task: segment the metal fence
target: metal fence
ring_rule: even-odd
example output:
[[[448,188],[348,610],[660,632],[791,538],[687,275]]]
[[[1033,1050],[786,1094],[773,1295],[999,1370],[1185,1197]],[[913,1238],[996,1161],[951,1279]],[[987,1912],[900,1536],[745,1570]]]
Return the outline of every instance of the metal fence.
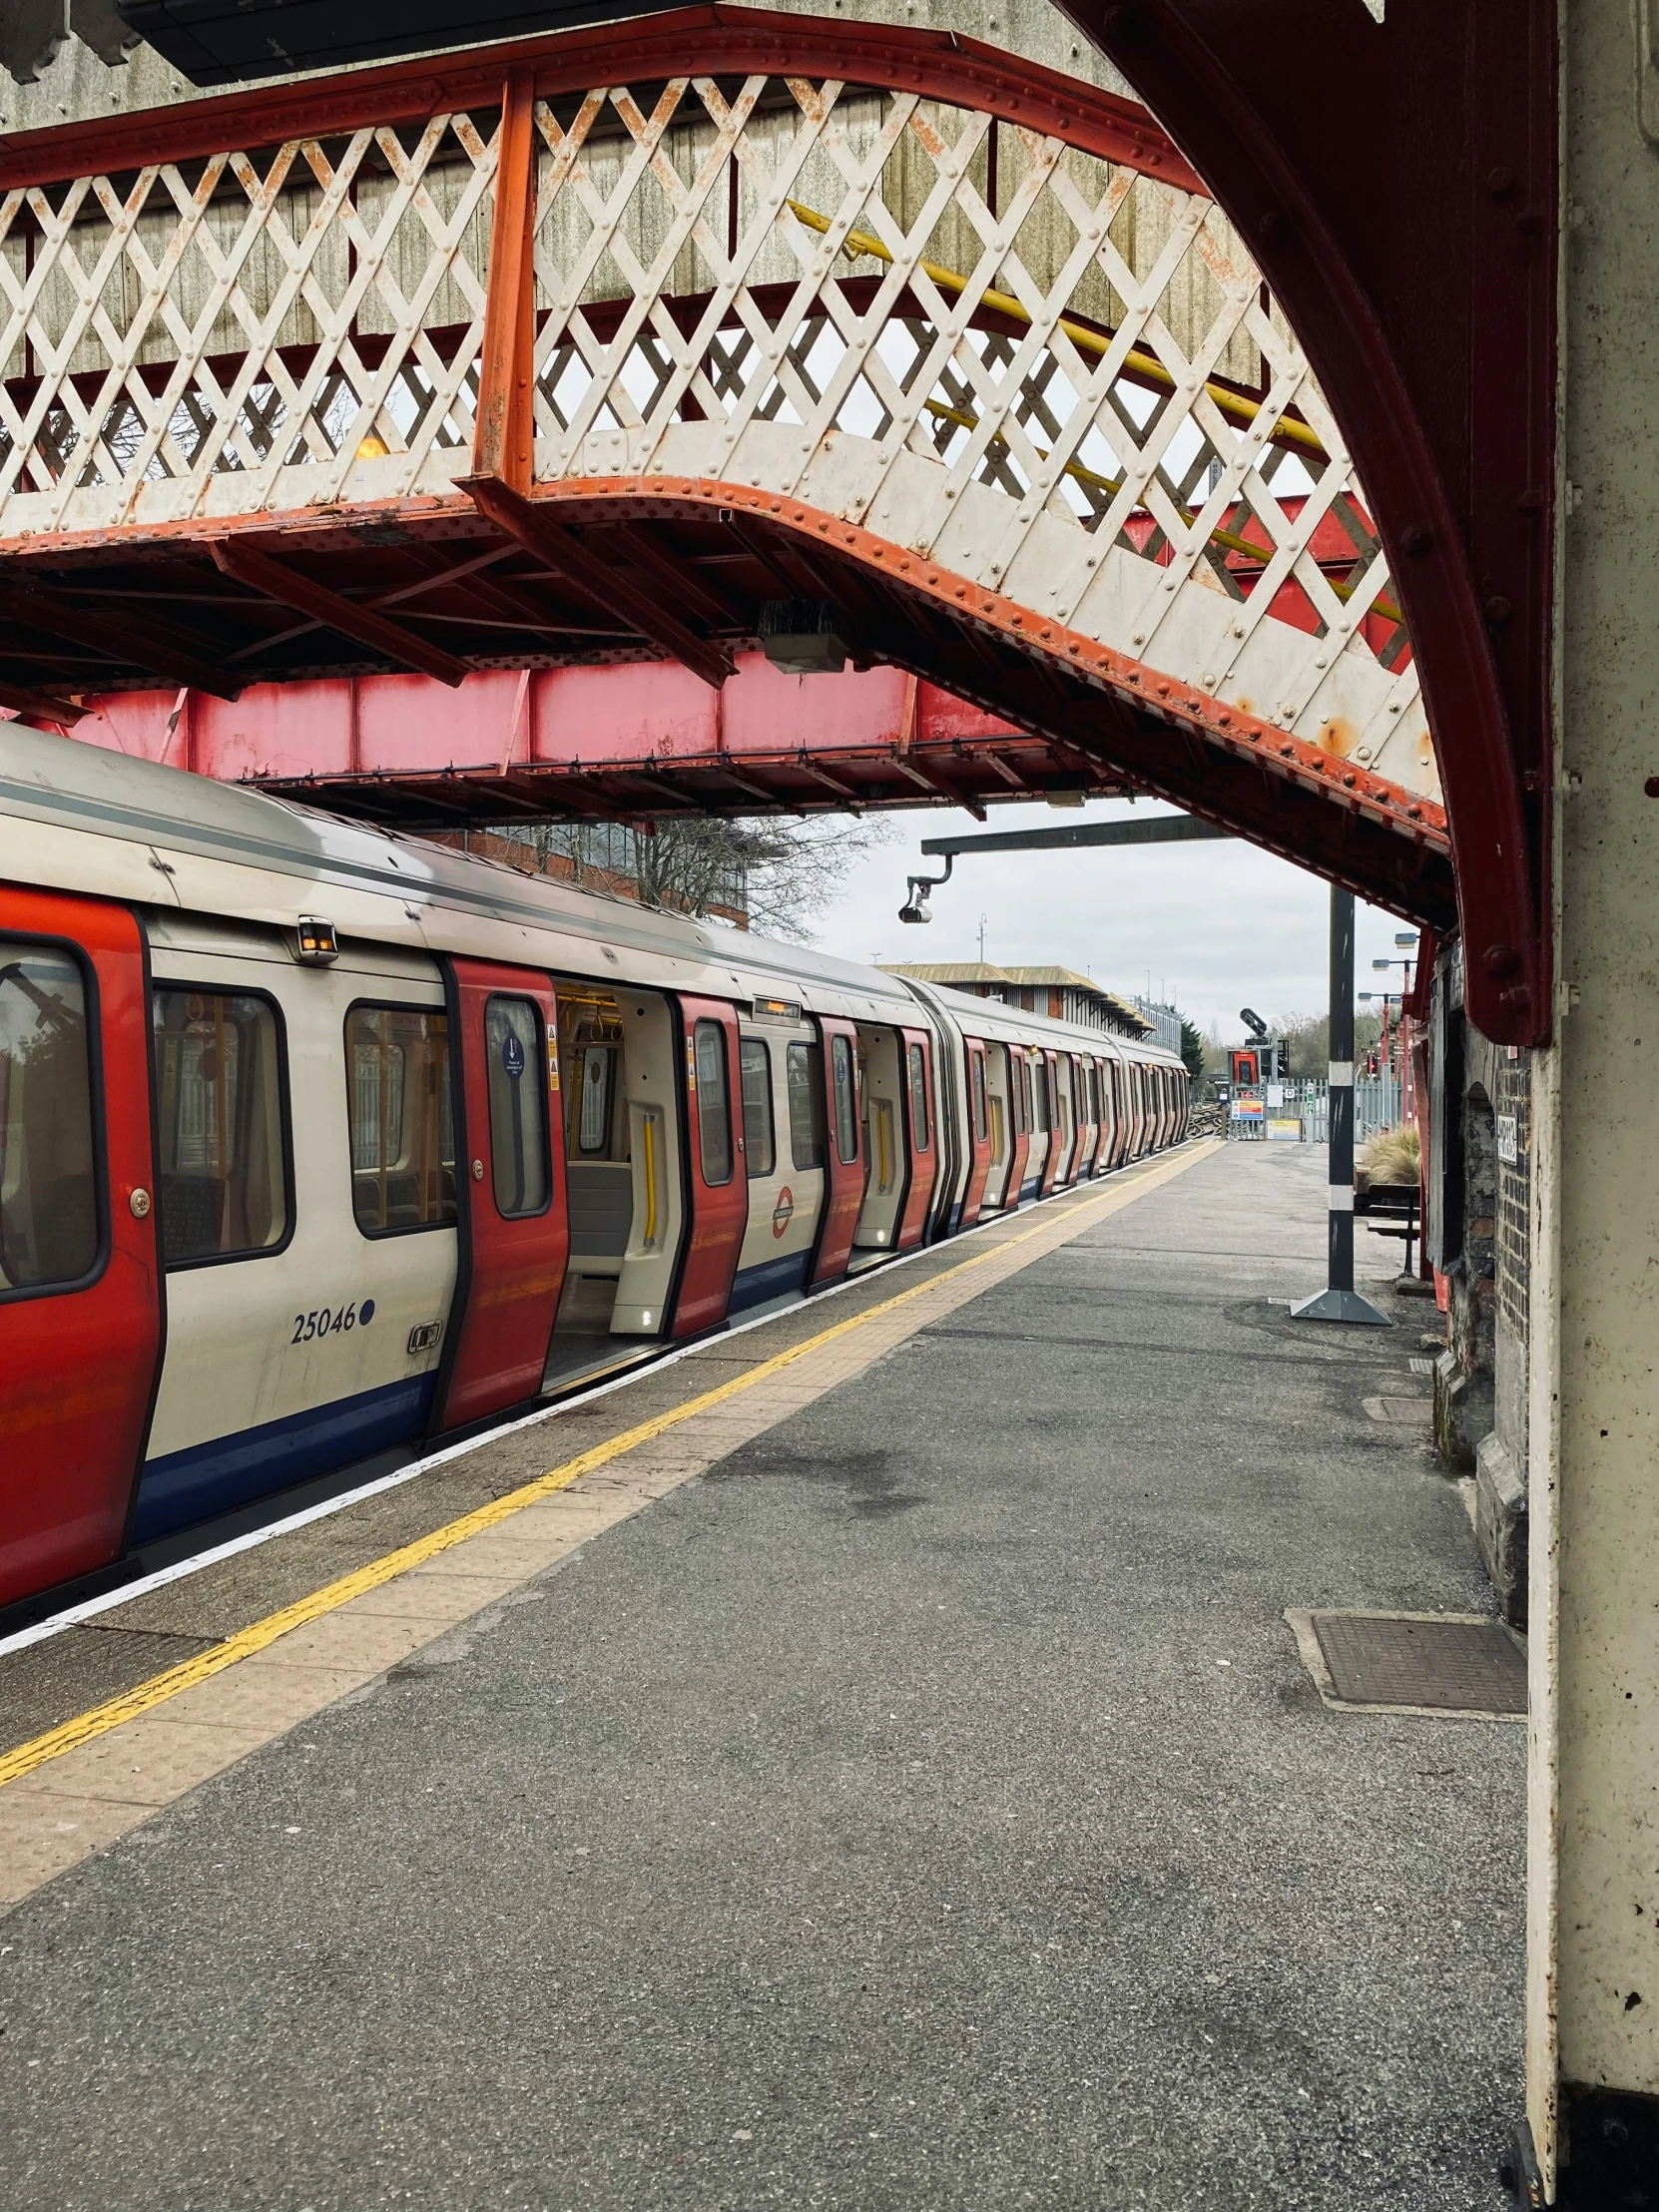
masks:
[[[1261,1091],[1236,1094],[1229,1104],[1227,1134],[1234,1141],[1293,1141],[1322,1144],[1328,1139],[1328,1083],[1321,1078],[1265,1085]],[[1402,1083],[1396,1074],[1358,1077],[1355,1086],[1355,1140],[1361,1144],[1383,1129],[1397,1127],[1403,1118]]]

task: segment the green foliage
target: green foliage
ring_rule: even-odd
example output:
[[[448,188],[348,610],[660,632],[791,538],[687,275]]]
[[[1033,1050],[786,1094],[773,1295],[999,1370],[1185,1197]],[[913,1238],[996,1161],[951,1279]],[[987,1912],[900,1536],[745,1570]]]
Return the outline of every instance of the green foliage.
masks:
[[[1191,1080],[1200,1080],[1205,1072],[1205,1040],[1195,1024],[1183,1014],[1181,1018],[1181,1056]]]

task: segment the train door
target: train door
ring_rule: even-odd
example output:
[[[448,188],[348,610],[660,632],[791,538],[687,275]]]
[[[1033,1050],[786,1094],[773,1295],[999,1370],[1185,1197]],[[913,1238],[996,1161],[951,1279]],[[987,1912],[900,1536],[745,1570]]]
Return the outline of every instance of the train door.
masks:
[[[1037,1198],[1046,1192],[1052,1145],[1050,1123],[1047,1059],[1041,1051],[1032,1049],[1022,1053],[1023,1081],[1028,1105],[1029,1147],[1026,1174],[1021,1197]]]
[[[1093,1171],[1096,1176],[1104,1175],[1109,1165],[1113,1134],[1113,1112],[1109,1062],[1101,1058],[1093,1063],[1092,1087],[1098,1103],[1098,1127]]]
[[[1097,1062],[1085,1055],[1077,1060],[1077,1080],[1080,1098],[1085,1109],[1082,1114],[1083,1128],[1078,1171],[1080,1177],[1091,1177],[1095,1174],[1101,1127],[1101,1111]]]
[[[1012,1143],[1004,1206],[1006,1211],[1012,1211],[1021,1204],[1026,1193],[1030,1144],[1030,1075],[1028,1053],[1018,1044],[1007,1047],[1008,1088]]]
[[[931,1075],[930,1037],[923,1030],[906,1028],[900,1031],[905,1067],[905,1102],[904,1135],[909,1161],[907,1194],[896,1238],[896,1249],[909,1249],[922,1241],[935,1186],[940,1149],[937,1141]]]
[[[1114,1170],[1122,1165],[1127,1145],[1127,1111],[1124,1063],[1116,1056],[1106,1064],[1112,1126],[1107,1161],[1108,1168]]]
[[[94,1570],[120,1553],[156,1378],[162,1320],[150,1101],[144,943],[133,915],[114,905],[23,890],[0,890],[0,1400],[5,1406],[5,1444],[0,1456],[0,1603]]]
[[[684,1041],[692,1207],[688,1246],[673,1316],[672,1335],[679,1339],[718,1325],[726,1316],[748,1220],[749,1207],[744,1140],[733,1109],[739,1063],[737,1010],[727,1001],[682,997],[679,1002]]]
[[[1058,1074],[1064,1124],[1064,1139],[1061,1166],[1057,1181],[1068,1186],[1076,1181],[1079,1163],[1081,1127],[1083,1115],[1082,1103],[1077,1094],[1076,1077],[1077,1062],[1073,1054],[1063,1053],[1058,1056]]]
[[[1130,1073],[1132,1100],[1131,1158],[1138,1160],[1145,1154],[1148,1127],[1146,1073],[1144,1065],[1138,1062],[1131,1065]]]
[[[1173,1138],[1174,1108],[1173,1088],[1168,1067],[1161,1067],[1156,1071],[1159,1091],[1159,1118],[1157,1142],[1159,1149],[1167,1148]]]
[[[863,1025],[858,1032],[865,1170],[864,1191],[853,1240],[855,1253],[867,1255],[863,1265],[896,1248],[907,1182],[908,1160],[904,1139],[903,1068],[898,1032],[885,1026]]]
[[[838,1279],[846,1273],[863,1196],[863,1168],[860,1153],[860,1121],[857,1096],[856,1031],[851,1021],[828,1016],[819,1023],[822,1038],[821,1063],[826,1114],[825,1162],[828,1179],[828,1195],[811,1282],[816,1285]]]
[[[458,1425],[534,1396],[540,1390],[562,1288],[569,1242],[563,1177],[554,1176],[554,1162],[564,1163],[557,1010],[553,985],[543,972],[469,959],[444,960],[450,1030],[457,1058],[456,1133],[459,1160],[460,1260],[456,1298],[432,1421],[436,1430]]]
[[[1058,1054],[1045,1050],[1040,1053],[1038,1065],[1033,1072],[1042,1098],[1044,1125],[1048,1132],[1048,1147],[1041,1182],[1041,1195],[1048,1196],[1055,1188],[1065,1155],[1065,1132],[1058,1074]]]
[[[985,1063],[986,1049],[980,1040],[968,1039],[966,1045],[968,1069],[968,1134],[971,1147],[971,1166],[960,1217],[962,1228],[970,1227],[979,1219],[992,1156],[988,1094]]]
[[[981,1206],[982,1213],[1001,1210],[1007,1202],[1013,1156],[1013,1117],[1010,1088],[1010,1062],[1007,1046],[992,1042],[985,1047],[987,1100],[990,1126],[990,1165]]]
[[[685,1162],[678,1071],[682,1045],[679,1019],[662,993],[572,977],[555,977],[563,1137],[562,1165],[569,1244],[564,1285],[543,1379],[543,1389],[557,1388],[641,1357],[666,1332],[686,1223]]]
[[[824,1101],[820,1046],[808,1025],[769,1021],[765,1026],[740,1020],[740,1085],[748,1195],[747,1224],[729,1309],[733,1315],[805,1292],[824,1201]]]

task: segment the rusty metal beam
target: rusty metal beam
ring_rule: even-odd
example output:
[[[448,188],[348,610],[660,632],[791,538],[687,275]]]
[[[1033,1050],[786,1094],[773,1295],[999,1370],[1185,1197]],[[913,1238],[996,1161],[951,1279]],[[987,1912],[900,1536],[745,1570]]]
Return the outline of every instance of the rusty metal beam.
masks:
[[[451,687],[459,685],[470,671],[466,663],[429,642],[404,625],[340,595],[275,559],[240,537],[215,540],[211,549],[217,566],[226,576],[375,652],[413,668]]]
[[[142,619],[109,609],[96,612],[71,604],[40,585],[23,582],[14,572],[0,571],[0,615],[25,626],[107,655],[121,665],[142,670],[173,684],[203,691],[233,701],[243,688],[236,678],[172,641],[167,630],[152,619]]]

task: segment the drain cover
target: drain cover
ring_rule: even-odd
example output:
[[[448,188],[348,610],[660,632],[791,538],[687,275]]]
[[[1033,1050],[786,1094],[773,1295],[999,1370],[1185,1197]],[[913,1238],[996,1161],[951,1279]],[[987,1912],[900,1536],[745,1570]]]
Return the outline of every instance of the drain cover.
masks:
[[[1339,1611],[1288,1612],[1305,1663],[1328,1705],[1488,1717],[1524,1716],[1527,1705],[1526,1663],[1522,1644],[1501,1624],[1485,1617]]]

